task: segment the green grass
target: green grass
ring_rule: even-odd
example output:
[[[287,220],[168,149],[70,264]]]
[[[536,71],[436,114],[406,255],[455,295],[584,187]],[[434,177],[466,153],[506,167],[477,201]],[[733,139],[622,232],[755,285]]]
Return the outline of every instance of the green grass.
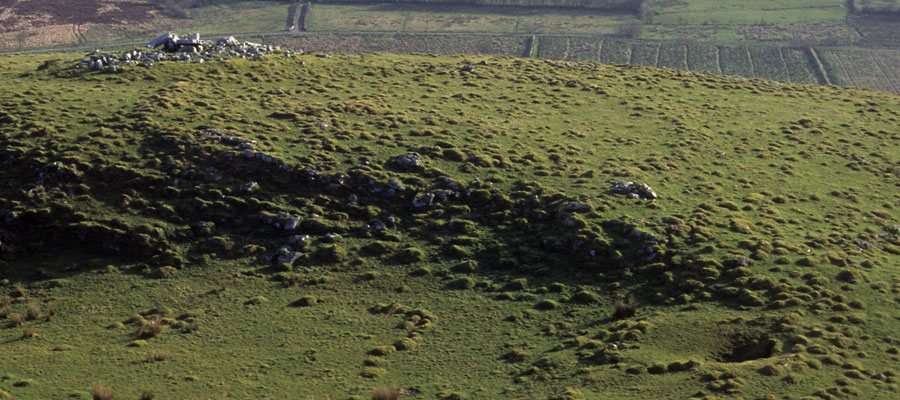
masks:
[[[833,0],[768,0],[749,2],[730,0],[721,1],[703,0],[689,0],[670,7],[656,5],[657,14],[654,18],[654,23],[667,24],[750,25],[759,24],[783,24],[802,23],[829,20],[838,20],[844,18],[847,12],[844,2]]]
[[[731,79],[669,70],[511,58],[365,55],[276,57],[197,64],[161,64],[110,75],[69,69],[74,54],[0,57],[1,102],[0,239],[6,248],[0,270],[0,295],[10,295],[10,313],[24,315],[31,301],[54,317],[29,321],[37,334],[28,340],[8,319],[0,321],[0,389],[17,398],[85,397],[95,382],[110,387],[118,398],[135,398],[149,388],[160,398],[367,398],[374,388],[411,388],[428,398],[545,398],[580,392],[586,398],[688,398],[693,395],[795,398],[833,393],[860,398],[896,398],[898,261],[897,139],[898,96],[864,90]],[[310,236],[293,266],[263,261],[294,235],[265,222],[280,212],[301,217]],[[241,150],[202,134],[214,129],[255,142],[254,149],[296,167],[288,170],[242,156]],[[660,197],[652,202],[609,192],[619,179],[649,184]],[[461,196],[425,209],[413,208],[412,199],[443,188]],[[636,315],[619,320],[610,318],[617,297],[637,296]],[[406,188],[392,201],[372,191],[393,179]],[[397,155],[419,152],[422,169],[395,166]],[[391,216],[397,221],[380,232],[361,229]],[[155,336],[137,331],[156,324],[164,327]],[[259,182],[255,192],[240,191],[247,181]],[[37,72],[51,58],[64,61]]]
[[[856,9],[864,13],[891,13],[895,14],[900,12],[900,2],[893,0],[853,0],[855,4]]]
[[[221,34],[271,32],[283,31],[287,29],[285,22],[290,5],[283,2],[269,1],[255,1],[243,2],[206,6],[189,10],[188,20],[183,21],[175,21],[170,25],[156,27],[157,30],[163,28],[178,31],[186,30],[203,34]]]
[[[413,1],[405,0],[388,0],[383,3],[398,3],[405,4],[409,3],[435,5],[439,6],[460,4],[478,6],[501,6],[524,7],[548,7],[567,8],[590,9],[631,9],[635,8],[634,2],[629,0],[464,0],[460,1],[456,0],[417,0]],[[360,3],[370,3],[363,0],[337,0],[336,3],[345,3],[349,4]]]
[[[60,47],[141,42],[146,42],[164,32],[169,31],[181,34],[198,32],[204,35],[215,34],[267,33],[287,31],[286,21],[291,4],[278,1],[257,1],[233,1],[189,9],[186,18],[173,18],[154,12],[153,17],[139,24],[124,24],[113,21],[104,24],[64,25],[55,25],[8,32],[0,34],[0,50],[24,50],[46,47]],[[83,8],[89,6],[85,4],[79,5]]]
[[[614,34],[620,25],[638,20],[632,13],[624,13],[577,10],[509,7],[407,4],[356,5],[340,4],[314,4],[308,24],[308,30],[331,31],[393,31],[416,32],[479,32],[502,33],[560,33]]]

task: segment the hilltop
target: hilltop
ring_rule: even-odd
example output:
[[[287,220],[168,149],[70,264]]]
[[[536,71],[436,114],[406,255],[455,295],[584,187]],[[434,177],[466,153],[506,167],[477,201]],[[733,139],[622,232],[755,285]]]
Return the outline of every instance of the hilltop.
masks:
[[[397,387],[419,398],[895,398],[898,355],[900,208],[899,97],[866,90],[792,84],[660,69],[500,57],[283,54],[203,63],[159,62],[148,68],[130,66],[109,74],[76,67],[83,54],[0,56],[0,149],[0,248],[0,350],[0,398],[84,397],[107,388],[123,399],[153,392],[160,398],[370,398],[373,389]]]

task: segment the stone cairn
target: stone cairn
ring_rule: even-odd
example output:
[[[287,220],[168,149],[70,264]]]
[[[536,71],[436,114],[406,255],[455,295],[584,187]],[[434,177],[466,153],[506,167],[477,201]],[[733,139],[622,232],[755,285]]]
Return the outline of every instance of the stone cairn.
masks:
[[[185,40],[171,33],[167,33],[148,42],[147,46],[148,50],[131,50],[119,54],[113,53],[102,53],[98,50],[93,51],[78,61],[74,68],[86,68],[92,71],[115,72],[128,65],[135,65],[149,68],[159,62],[166,62],[199,63],[225,60],[234,58],[257,59],[266,54],[274,54],[282,51],[286,58],[300,53],[284,50],[280,47],[249,42],[240,42],[233,37],[221,38],[214,43],[207,41],[201,40],[199,34],[190,34]]]

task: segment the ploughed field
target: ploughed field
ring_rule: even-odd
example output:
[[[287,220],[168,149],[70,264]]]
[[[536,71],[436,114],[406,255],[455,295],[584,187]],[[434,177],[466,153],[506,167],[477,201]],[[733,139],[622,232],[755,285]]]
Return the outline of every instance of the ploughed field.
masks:
[[[83,55],[0,56],[0,140],[0,351],[0,398],[84,397],[112,392],[119,398],[295,398],[371,398],[374,390],[424,398],[885,398],[897,398],[900,225],[899,97],[867,90],[738,79],[673,70],[500,57],[360,55],[280,55],[199,63],[159,62],[149,68],[126,66],[111,74],[73,67]],[[710,69],[716,66],[689,50],[685,62]],[[624,58],[624,49],[603,47],[597,54]],[[661,52],[658,59],[677,64],[680,56]]]

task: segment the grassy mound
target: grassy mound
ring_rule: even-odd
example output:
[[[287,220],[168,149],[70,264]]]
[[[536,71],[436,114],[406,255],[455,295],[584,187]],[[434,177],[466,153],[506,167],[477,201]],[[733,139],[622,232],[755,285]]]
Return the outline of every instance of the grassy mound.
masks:
[[[68,55],[0,57],[0,100],[2,291],[0,344],[8,362],[0,366],[0,388],[15,397],[85,396],[97,387],[128,398],[152,392],[167,397],[365,397],[379,393],[421,394],[429,398],[645,398],[737,396],[748,397],[895,398],[897,268],[900,251],[897,97],[868,91],[775,83],[644,68],[501,58],[406,56],[267,57],[196,64],[166,63],[109,74],[74,69]]]

